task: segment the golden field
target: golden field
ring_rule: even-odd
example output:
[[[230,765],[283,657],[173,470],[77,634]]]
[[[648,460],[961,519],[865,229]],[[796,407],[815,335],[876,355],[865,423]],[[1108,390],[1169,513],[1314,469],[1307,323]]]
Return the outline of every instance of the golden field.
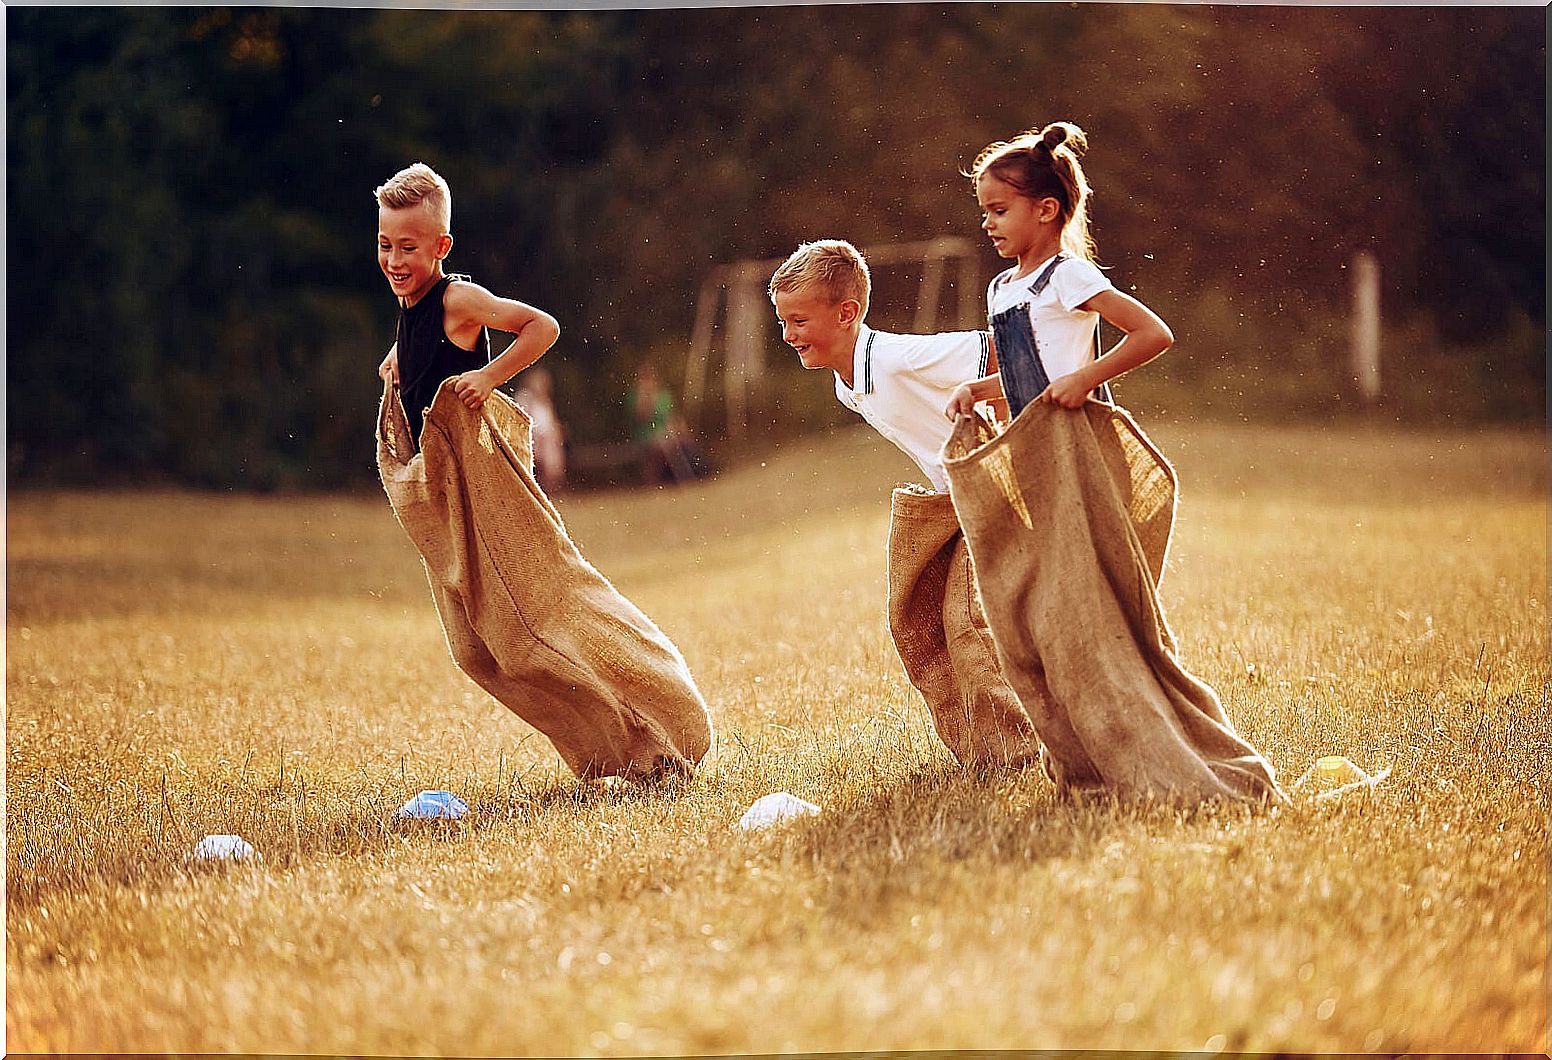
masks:
[[[679,644],[713,710],[719,740],[695,780],[678,786],[585,785],[567,776],[544,740],[460,675],[448,656],[417,558],[381,495],[260,497],[181,493],[16,493],[8,499],[6,728],[7,1046],[12,1051],[624,1055],[991,1048],[1389,1052],[1546,1050],[1548,953],[1547,454],[1543,434],[1161,425],[1153,433],[1182,475],[1181,507],[1162,596],[1186,665],[1218,689],[1234,722],[1291,783],[1321,754],[1394,771],[1371,792],[1259,814],[1226,808],[1186,814],[1059,801],[1036,773],[962,774],[900,671],[883,618],[888,488],[913,469],[863,427],[831,433],[692,488],[563,495],[559,505],[583,552]],[[823,814],[758,834],[733,827],[755,797],[781,789],[822,805]],[[423,787],[455,790],[473,809],[457,824],[396,824],[394,809]],[[205,833],[240,833],[264,854],[262,863],[196,868],[183,858]]]

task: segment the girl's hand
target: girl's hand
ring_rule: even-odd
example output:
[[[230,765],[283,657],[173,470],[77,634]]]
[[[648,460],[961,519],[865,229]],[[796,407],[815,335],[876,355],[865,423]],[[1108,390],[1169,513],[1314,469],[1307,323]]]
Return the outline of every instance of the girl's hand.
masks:
[[[480,410],[491,392],[495,389],[496,383],[481,370],[476,370],[460,374],[454,380],[454,389],[468,408],[475,411]]]
[[[1081,372],[1075,372],[1052,381],[1036,400],[1068,409],[1081,408],[1088,399],[1092,388],[1088,386]]]
[[[945,415],[951,420],[955,420],[960,416],[971,416],[977,403],[971,384],[967,383],[961,385],[954,390],[949,403],[945,410]]]
[[[395,343],[379,366],[378,373],[381,379],[397,385],[399,381],[397,359],[397,347]]]

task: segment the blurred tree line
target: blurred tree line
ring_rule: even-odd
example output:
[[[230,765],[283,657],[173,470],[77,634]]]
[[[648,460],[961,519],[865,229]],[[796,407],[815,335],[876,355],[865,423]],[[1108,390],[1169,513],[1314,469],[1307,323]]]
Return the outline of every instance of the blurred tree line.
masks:
[[[1545,387],[1545,27],[1538,9],[1330,9],[1129,5],[950,4],[545,13],[221,8],[10,9],[8,21],[8,464],[12,481],[169,480],[250,488],[341,485],[370,480],[377,363],[391,341],[396,308],[375,263],[373,187],[406,163],[424,159],[449,178],[454,194],[452,269],[557,314],[565,332],[548,359],[574,437],[604,439],[624,431],[621,400],[634,364],[652,358],[676,382],[702,278],[712,266],[743,257],[781,257],[801,240],[834,234],[866,246],[980,232],[965,168],[985,143],[1061,117],[1086,127],[1101,262],[1175,326],[1179,345],[1132,392],[1177,414],[1330,415],[1346,393],[1348,266],[1357,250],[1373,250],[1384,268],[1386,406],[1395,416],[1461,420],[1540,417]],[[775,349],[780,401],[804,424],[835,414],[827,383],[801,379]],[[987,248],[983,280],[1001,265]]]

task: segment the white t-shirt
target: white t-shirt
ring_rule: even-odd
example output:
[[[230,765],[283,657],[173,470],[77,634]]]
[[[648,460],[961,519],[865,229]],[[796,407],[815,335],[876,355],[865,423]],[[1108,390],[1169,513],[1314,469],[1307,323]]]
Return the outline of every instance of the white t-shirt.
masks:
[[[1097,294],[1114,288],[1110,281],[1095,265],[1085,259],[1066,257],[1055,269],[1043,291],[1031,300],[1030,289],[1049,264],[1049,257],[1025,277],[1014,280],[1015,266],[998,275],[990,284],[987,293],[989,316],[994,317],[1012,307],[1027,303],[1033,330],[1047,377],[1053,381],[1077,370],[1094,359],[1094,338],[1100,314],[1076,308]]]
[[[939,455],[954,425],[943,413],[955,387],[986,375],[989,345],[987,332],[974,331],[916,335],[902,335],[876,331],[863,324],[854,351],[853,386],[848,388],[837,373],[835,383],[837,398],[913,459],[939,493],[949,488]]]

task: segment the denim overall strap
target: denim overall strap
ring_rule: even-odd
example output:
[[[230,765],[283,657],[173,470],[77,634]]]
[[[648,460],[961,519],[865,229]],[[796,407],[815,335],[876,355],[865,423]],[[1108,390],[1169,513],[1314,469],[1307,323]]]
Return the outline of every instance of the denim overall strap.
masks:
[[[1038,344],[1030,318],[1030,302],[1025,301],[998,314],[991,319],[991,326],[996,340],[999,368],[1004,392],[1008,400],[1010,418],[1014,417],[1050,385],[1050,380],[1040,359]],[[1040,295],[1048,284],[1057,266],[1067,258],[1059,253],[1036,279],[1029,289],[1030,301]],[[1113,404],[1109,384],[1101,384],[1093,393],[1094,398]],[[1099,355],[1099,335],[1095,328],[1096,360]]]
[[[995,341],[1002,386],[1009,403],[1009,418],[1015,417],[1048,386],[1050,381],[1038,355],[1038,346],[1030,320],[1029,302],[1025,301],[993,316],[990,322]],[[1056,267],[1066,258],[1059,253],[1036,279],[1029,289],[1030,298],[1038,297],[1048,283]]]

